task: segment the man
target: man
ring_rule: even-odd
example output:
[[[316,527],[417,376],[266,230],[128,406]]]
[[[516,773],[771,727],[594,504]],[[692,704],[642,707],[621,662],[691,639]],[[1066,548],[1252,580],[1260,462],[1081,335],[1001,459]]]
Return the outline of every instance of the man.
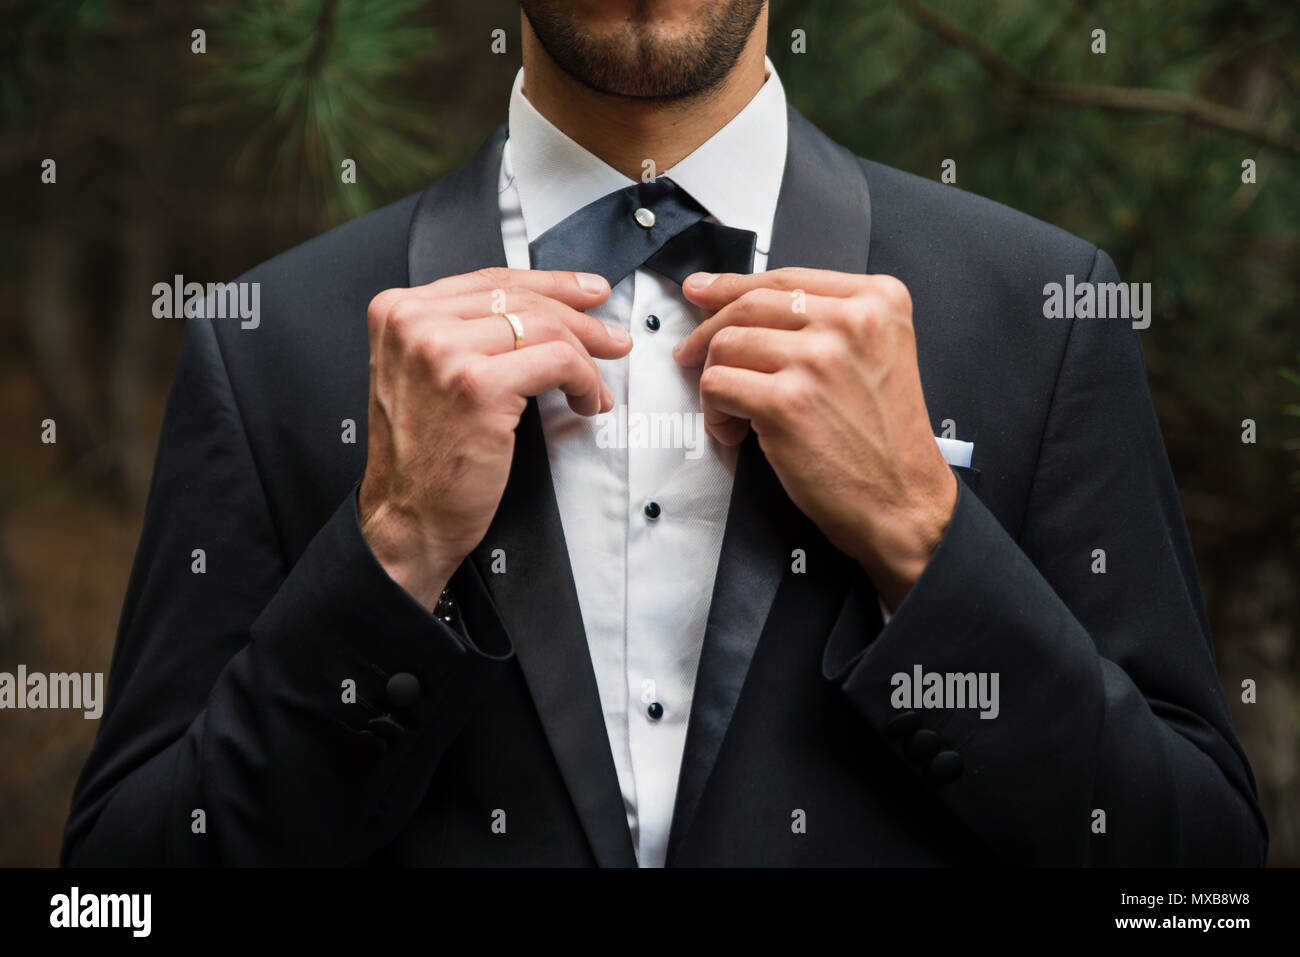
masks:
[[[1260,864],[1266,840],[1251,776],[1219,690],[1193,561],[1130,321],[1044,318],[1048,283],[1117,283],[1113,262],[1090,244],[1003,207],[851,156],[790,108],[765,55],[766,9],[761,0],[522,2],[523,64],[503,126],[465,167],[421,194],[362,218],[252,270],[265,306],[257,329],[191,320],[170,401],[145,527],[122,621],[106,718],[75,797],[63,856],[69,864],[915,865],[999,861],[1034,864]],[[365,453],[347,440],[349,420],[368,422]]]

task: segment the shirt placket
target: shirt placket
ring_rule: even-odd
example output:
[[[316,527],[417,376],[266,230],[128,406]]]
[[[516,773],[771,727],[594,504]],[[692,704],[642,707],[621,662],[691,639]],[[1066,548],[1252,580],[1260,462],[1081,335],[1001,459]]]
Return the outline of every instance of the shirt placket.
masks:
[[[628,369],[627,640],[628,731],[640,821],[670,821],[675,789],[675,776],[664,772],[677,767],[671,752],[690,710],[675,683],[677,648],[681,638],[670,625],[678,604],[663,593],[664,577],[681,557],[673,552],[683,533],[673,509],[678,504],[673,489],[673,458],[680,450],[646,447],[649,431],[638,431],[638,419],[647,426],[654,413],[676,413],[674,390],[664,386],[678,374],[670,352],[679,310],[662,295],[661,284],[647,272],[636,271],[630,330],[634,340]],[[663,849],[642,847],[642,858],[653,857]],[[640,839],[666,840],[666,834],[646,835],[644,829]]]

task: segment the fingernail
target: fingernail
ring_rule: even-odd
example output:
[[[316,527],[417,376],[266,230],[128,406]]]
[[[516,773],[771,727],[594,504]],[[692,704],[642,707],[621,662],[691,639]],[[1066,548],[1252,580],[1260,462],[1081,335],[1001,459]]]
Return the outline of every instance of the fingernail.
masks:
[[[612,325],[605,325],[611,338],[620,345],[625,344],[631,340],[629,332],[620,326]]]
[[[606,287],[606,280],[600,275],[580,272],[576,274],[580,287],[585,291],[591,293],[598,293],[603,291]]]
[[[717,278],[717,274],[703,272],[695,273],[688,277],[687,281],[692,287],[701,289],[706,287],[713,283]]]

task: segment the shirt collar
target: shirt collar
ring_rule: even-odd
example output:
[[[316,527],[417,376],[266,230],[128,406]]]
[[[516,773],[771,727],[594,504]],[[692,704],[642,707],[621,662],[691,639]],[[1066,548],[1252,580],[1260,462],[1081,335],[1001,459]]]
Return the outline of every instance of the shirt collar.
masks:
[[[785,162],[787,142],[786,100],[783,87],[770,60],[766,60],[767,79],[751,101],[721,129],[672,167],[658,173],[668,175],[724,225],[755,231],[757,251],[766,255],[770,245],[771,233]],[[636,183],[561,132],[529,102],[522,92],[523,68],[516,74],[509,105],[506,160],[517,189],[525,231],[529,242],[585,205],[609,193]]]

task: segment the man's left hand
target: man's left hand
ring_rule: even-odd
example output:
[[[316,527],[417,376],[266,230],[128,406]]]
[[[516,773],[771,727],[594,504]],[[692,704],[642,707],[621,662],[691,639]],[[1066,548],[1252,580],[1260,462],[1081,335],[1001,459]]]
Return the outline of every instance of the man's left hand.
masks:
[[[683,285],[685,297],[712,314],[675,348],[675,358],[682,367],[703,367],[699,389],[707,432],[723,444],[738,445],[752,426],[763,451],[794,504],[815,522],[833,545],[860,563],[889,607],[896,610],[924,568],[952,516],[957,496],[957,481],[935,442],[922,392],[908,289],[889,275],[863,275],[802,268],[786,268],[756,274],[692,274]]]

